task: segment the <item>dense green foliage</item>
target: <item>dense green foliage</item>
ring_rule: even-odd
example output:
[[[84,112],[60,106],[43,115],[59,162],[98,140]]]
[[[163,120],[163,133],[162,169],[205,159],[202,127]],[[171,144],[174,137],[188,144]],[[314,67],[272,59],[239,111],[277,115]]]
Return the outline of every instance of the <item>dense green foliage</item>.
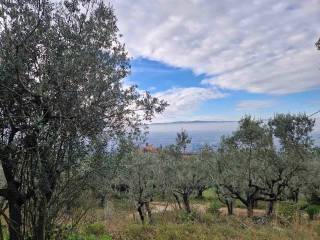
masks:
[[[123,44],[118,40],[119,36],[113,9],[102,1],[86,0],[49,1],[45,0],[2,0],[0,4],[0,93],[0,159],[4,177],[0,195],[3,201],[2,215],[6,215],[5,211],[8,207],[8,216],[3,217],[9,226],[10,239],[14,240],[31,238],[40,240],[53,238],[53,233],[65,222],[75,222],[88,210],[84,198],[93,187],[87,184],[101,164],[101,148],[95,149],[101,140],[106,148],[109,142],[115,144],[120,136],[127,135],[134,135],[139,132],[143,123],[151,119],[154,113],[163,111],[166,104],[147,93],[142,93],[134,87],[123,87],[123,80],[128,74],[130,70],[129,60]],[[99,188],[100,195],[104,195],[105,189]]]

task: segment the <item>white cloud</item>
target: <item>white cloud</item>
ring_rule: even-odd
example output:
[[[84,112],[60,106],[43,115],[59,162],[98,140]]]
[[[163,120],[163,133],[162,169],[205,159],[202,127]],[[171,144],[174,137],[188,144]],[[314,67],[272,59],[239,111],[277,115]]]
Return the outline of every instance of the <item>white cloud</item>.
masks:
[[[194,120],[194,112],[201,103],[208,100],[222,98],[226,95],[214,89],[210,88],[188,87],[190,88],[174,88],[161,92],[153,94],[154,96],[164,100],[168,102],[169,104],[165,111],[162,115],[158,115],[152,122],[165,122],[185,120]]]
[[[285,1],[273,0],[227,0],[223,1],[201,0],[137,0],[133,1],[123,0],[113,0],[119,22],[120,31],[124,34],[124,40],[131,55],[135,57],[141,56],[164,62],[173,66],[190,68],[196,73],[204,73],[212,77],[204,81],[204,83],[222,88],[262,93],[283,94],[303,91],[320,87],[320,53],[316,51],[314,44],[320,34],[320,16],[319,12],[320,4],[318,0],[289,0]]]
[[[275,103],[274,101],[266,100],[242,100],[244,101],[240,101],[237,105],[237,110],[242,111],[254,110],[258,110],[272,107]]]

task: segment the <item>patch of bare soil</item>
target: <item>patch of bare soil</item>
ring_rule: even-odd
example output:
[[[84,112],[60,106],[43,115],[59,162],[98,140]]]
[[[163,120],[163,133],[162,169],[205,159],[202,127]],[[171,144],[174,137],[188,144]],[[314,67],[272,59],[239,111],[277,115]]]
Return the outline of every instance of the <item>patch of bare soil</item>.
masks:
[[[247,211],[246,209],[238,208],[234,208],[234,215],[239,216],[247,216]],[[264,216],[265,214],[265,210],[259,209],[254,209],[253,214],[253,216]],[[226,207],[222,207],[224,208],[220,208],[219,210],[222,214],[227,215],[228,213],[228,211]]]
[[[172,203],[160,202],[152,202],[150,205],[151,209],[153,213],[157,213],[161,212],[177,210],[179,209],[177,205],[177,204]]]
[[[150,205],[153,214],[154,213],[163,213],[167,211],[172,211],[177,210],[179,209],[177,204],[173,203],[161,202],[154,202],[150,203]],[[209,203],[202,203],[204,204],[199,203],[195,203],[191,205],[191,208],[198,211],[202,213],[206,213],[209,207]],[[239,216],[247,216],[247,211],[246,209],[238,208],[234,208],[234,215]],[[265,216],[265,210],[259,209],[254,209],[253,214],[253,216]],[[139,217],[138,216],[135,211],[126,216],[130,219],[136,219]],[[218,210],[222,213],[220,214],[226,215],[228,214],[226,206]]]
[[[151,204],[152,212],[157,213],[161,212],[177,210],[178,208],[177,204],[172,203],[158,202],[154,202]],[[202,204],[200,203],[196,203],[191,205],[192,208],[202,213],[205,213],[209,207],[209,204],[207,203]],[[247,211],[246,209],[238,208],[234,208],[234,215],[239,216],[247,216]],[[259,209],[254,209],[253,214],[255,216],[264,216],[265,214],[265,210]],[[222,214],[227,215],[227,208],[224,207],[219,210]]]

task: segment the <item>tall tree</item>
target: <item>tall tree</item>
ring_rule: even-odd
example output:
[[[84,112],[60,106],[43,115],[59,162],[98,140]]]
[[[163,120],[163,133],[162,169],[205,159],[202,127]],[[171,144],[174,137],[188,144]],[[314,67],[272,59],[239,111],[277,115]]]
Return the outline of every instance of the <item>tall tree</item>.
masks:
[[[174,196],[180,207],[180,197],[187,213],[191,212],[190,200],[190,196],[201,186],[206,182],[209,177],[208,170],[205,159],[196,156],[188,155],[184,155],[178,141],[177,144],[168,146],[163,150],[162,159],[160,159],[164,162],[163,166],[163,175],[167,183],[165,184],[169,189],[169,190]]]
[[[220,192],[229,192],[232,197],[241,201],[247,208],[248,216],[253,216],[253,207],[259,192],[259,188],[256,183],[256,173],[258,172],[259,164],[256,159],[257,150],[263,146],[265,141],[264,136],[265,132],[261,121],[253,119],[248,115],[239,121],[239,128],[231,137],[225,138],[223,140],[219,150],[219,155],[217,165],[217,183],[226,190],[222,191],[220,188]]]
[[[124,45],[119,42],[115,16],[112,8],[101,1],[87,0],[69,0],[56,4],[46,0],[3,0],[0,4],[0,131],[1,137],[0,158],[6,181],[6,187],[0,191],[0,195],[8,201],[9,209],[9,231],[11,240],[24,239],[30,236],[34,239],[48,239],[47,229],[49,221],[46,217],[50,203],[68,166],[67,160],[72,158],[76,145],[88,145],[95,136],[103,132],[111,136],[122,134],[125,130],[138,131],[143,120],[150,120],[155,112],[161,112],[166,104],[146,93],[141,95],[134,87],[126,88],[122,87],[122,79],[129,74],[129,63]],[[31,220],[25,213],[25,208],[30,201],[36,207],[37,216],[33,221],[35,226],[33,230],[28,229]]]
[[[310,118],[304,114],[277,114],[274,118],[269,120],[269,125],[273,134],[273,137],[279,141],[279,148],[277,152],[279,160],[274,162],[273,166],[277,167],[272,172],[278,172],[279,177],[276,179],[280,180],[282,188],[287,188],[292,199],[298,202],[298,197],[300,190],[306,182],[305,183],[306,174],[308,174],[308,167],[311,163],[312,157],[313,141],[311,135],[315,122],[315,120]]]

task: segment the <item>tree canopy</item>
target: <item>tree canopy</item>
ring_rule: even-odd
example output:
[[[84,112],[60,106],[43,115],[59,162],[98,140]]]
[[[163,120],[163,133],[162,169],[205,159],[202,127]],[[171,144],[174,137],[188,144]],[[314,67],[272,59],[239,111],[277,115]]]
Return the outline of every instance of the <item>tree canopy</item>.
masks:
[[[34,234],[35,239],[45,239],[49,221],[46,217],[49,203],[59,187],[60,181],[66,169],[68,159],[74,160],[76,148],[85,149],[94,138],[102,133],[110,138],[130,132],[137,132],[143,122],[151,119],[154,114],[163,110],[167,103],[152,97],[149,93],[140,93],[135,86],[127,87],[123,86],[123,79],[130,73],[130,65],[124,45],[119,40],[119,35],[113,8],[102,1],[80,0],[64,1],[56,4],[46,0],[3,0],[0,5],[0,93],[1,162],[7,186],[0,191],[0,195],[9,202],[10,240],[21,239],[30,234]],[[41,209],[35,217],[35,229],[30,232],[22,232],[22,228],[31,220],[27,215],[22,217],[22,209],[30,202]]]

